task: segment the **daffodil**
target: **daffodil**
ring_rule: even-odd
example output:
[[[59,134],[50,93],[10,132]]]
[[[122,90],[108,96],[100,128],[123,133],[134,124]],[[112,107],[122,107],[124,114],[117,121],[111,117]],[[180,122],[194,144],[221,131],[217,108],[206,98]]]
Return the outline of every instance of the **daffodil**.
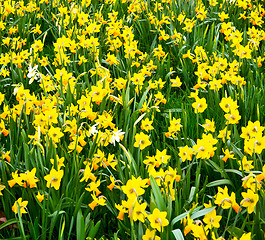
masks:
[[[3,196],[2,192],[5,188],[6,187],[2,184],[0,184],[0,196]],[[1,182],[1,177],[0,180]]]
[[[19,210],[20,213],[20,215],[21,217],[23,213],[27,213],[26,208],[28,204],[28,201],[22,201],[22,198],[20,198],[16,201],[15,202],[13,206],[12,207],[12,211],[16,214],[17,214]]]
[[[147,218],[147,214],[145,210],[147,206],[147,203],[145,202],[141,204],[137,201],[136,202],[133,207],[132,215],[133,221],[137,221],[138,220],[142,222],[143,224],[145,221],[146,216]]]
[[[139,133],[141,134],[137,133],[135,136],[135,140],[134,147],[140,147],[141,151],[142,150],[148,146],[152,144],[153,143],[149,140],[149,136],[145,134],[142,132]]]
[[[254,193],[251,189],[248,189],[247,192],[243,192],[241,193],[244,199],[242,200],[240,204],[244,207],[247,207],[247,210],[250,215],[253,212],[256,205],[259,199],[259,198],[258,194]]]
[[[61,180],[64,174],[64,171],[62,170],[58,170],[58,171],[53,168],[52,168],[49,174],[44,177],[44,178],[47,182],[46,186],[47,186],[48,188],[53,187],[56,189],[54,190],[58,190],[60,187]]]
[[[215,124],[215,123],[212,119],[212,121],[208,119],[205,120],[206,123],[202,125],[204,127],[204,131],[207,132],[212,131],[210,132],[215,132],[215,127],[216,129]]]
[[[192,155],[194,154],[194,150],[191,148],[190,148],[186,145],[187,146],[181,147],[179,149],[179,157],[181,158],[182,162],[185,162],[186,160],[191,161],[192,159]]]
[[[160,233],[162,231],[163,227],[167,226],[169,223],[169,222],[166,217],[167,216],[167,212],[163,211],[162,212],[157,208],[155,208],[152,213],[153,214],[148,215],[148,219],[150,222],[151,226],[153,229],[157,229]]]
[[[160,237],[156,235],[156,230],[152,230],[152,231],[148,229],[146,229],[146,231],[142,238],[142,240],[150,240],[150,239],[154,240],[158,240],[162,239]]]
[[[154,127],[152,125],[153,121],[148,118],[142,120],[141,129],[147,131],[147,132],[154,129]]]
[[[207,106],[206,99],[204,98],[197,98],[195,102],[192,105],[192,106],[194,109],[195,113],[200,113],[204,112],[208,105]]]
[[[36,196],[36,197],[40,203],[44,200],[44,194],[40,194],[40,192],[39,191],[37,195]]]
[[[237,203],[236,200],[234,191],[233,193],[232,191],[231,196],[229,196],[228,191],[228,189],[226,185],[223,190],[221,187],[218,187],[218,192],[215,196],[215,201],[214,203],[219,205],[224,209],[229,209],[231,207],[237,212],[238,212],[240,207]]]
[[[205,224],[208,224],[206,225],[210,227],[208,228],[219,228],[220,226],[220,224],[219,223],[222,218],[222,216],[216,215],[216,211],[214,208],[214,210],[204,216],[203,220]]]
[[[102,195],[101,195],[97,197],[96,196],[94,192],[91,196],[92,196],[93,200],[90,204],[87,205],[93,210],[94,210],[94,209],[97,205],[104,206],[107,204],[106,201],[106,197]]]
[[[128,198],[134,199],[139,196],[143,195],[145,192],[144,188],[146,188],[147,187],[146,182],[147,184],[147,180],[142,180],[140,177],[136,178],[133,175],[131,180],[130,178],[125,185],[121,187],[122,191],[126,194]]]
[[[239,165],[240,165],[239,170],[244,171],[249,171],[255,167],[252,165],[253,161],[248,161],[246,156],[244,156],[242,160],[243,161],[238,161]]]

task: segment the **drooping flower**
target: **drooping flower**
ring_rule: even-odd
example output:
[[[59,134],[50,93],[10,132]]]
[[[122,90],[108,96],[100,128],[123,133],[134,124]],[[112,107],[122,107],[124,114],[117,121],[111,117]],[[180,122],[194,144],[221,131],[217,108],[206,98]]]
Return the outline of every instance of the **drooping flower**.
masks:
[[[247,192],[243,192],[241,193],[244,199],[242,200],[240,204],[244,207],[247,207],[247,210],[250,215],[253,212],[256,205],[259,199],[259,198],[258,194],[254,193],[251,189],[248,189]]]
[[[22,201],[22,198],[20,198],[16,201],[15,202],[13,206],[12,205],[12,210],[16,215],[18,212],[19,211],[20,213],[20,215],[21,217],[23,213],[27,213],[26,208],[26,207],[28,203],[28,201]],[[18,209],[19,207],[19,210]]]

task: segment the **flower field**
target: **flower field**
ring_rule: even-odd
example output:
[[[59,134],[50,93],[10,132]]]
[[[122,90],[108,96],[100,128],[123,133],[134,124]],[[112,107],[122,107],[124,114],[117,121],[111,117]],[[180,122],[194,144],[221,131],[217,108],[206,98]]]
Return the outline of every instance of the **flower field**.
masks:
[[[265,79],[265,31],[265,2],[260,0],[108,0],[104,1],[96,0],[1,0],[0,5],[0,239],[67,240],[103,239],[162,240],[218,239],[235,240],[265,239]]]

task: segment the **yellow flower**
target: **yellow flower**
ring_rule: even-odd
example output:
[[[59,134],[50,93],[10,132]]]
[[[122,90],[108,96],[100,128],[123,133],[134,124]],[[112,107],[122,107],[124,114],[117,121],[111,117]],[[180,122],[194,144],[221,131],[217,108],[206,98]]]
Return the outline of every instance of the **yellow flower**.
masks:
[[[229,15],[227,14],[223,11],[224,12],[218,13],[218,17],[220,17],[220,21],[223,22],[224,20],[229,18]]]
[[[251,59],[251,50],[248,45],[244,47],[245,46],[239,45],[234,51],[237,55],[238,56],[242,59],[247,58],[247,59]]]
[[[58,127],[54,128],[53,126],[49,129],[48,134],[50,138],[51,138],[54,143],[58,143],[60,139],[61,138],[65,135],[61,132],[61,128]]]
[[[145,118],[147,119],[142,120],[141,129],[147,131],[153,130],[154,128],[152,125],[153,121],[151,120],[148,119],[150,118]]]
[[[156,161],[156,164],[161,165],[163,162],[163,164],[167,164],[169,159],[170,159],[171,156],[170,155],[166,155],[166,151],[168,150],[164,149],[163,151],[159,151],[157,148],[155,157]]]
[[[153,229],[157,229],[160,233],[161,232],[163,227],[167,226],[169,223],[169,222],[166,218],[167,214],[168,213],[164,211],[160,212],[161,211],[157,208],[155,208],[152,214],[148,215],[148,219],[150,222],[151,226]]]
[[[242,133],[240,136],[241,138],[248,139],[252,138],[263,132],[263,131],[265,128],[261,126],[260,127],[260,123],[259,121],[255,121],[254,124],[252,121],[248,121],[248,123],[247,127],[242,127],[242,129],[241,127]]]
[[[135,136],[135,140],[134,147],[140,147],[141,151],[142,150],[148,146],[151,145],[152,142],[149,140],[149,136],[145,134],[142,132],[139,134],[138,132]]]
[[[50,159],[50,163],[51,162],[54,168],[56,162],[57,165],[57,169],[60,169],[61,167],[65,167],[64,162],[65,158],[64,157],[60,158],[58,157],[60,156],[56,155],[56,161],[55,163],[54,159]]]
[[[69,150],[68,153],[69,153],[75,150],[79,153],[81,152],[83,148],[77,143],[79,142],[74,141],[72,143],[71,141],[69,145],[68,146]]]
[[[211,228],[219,228],[220,226],[220,224],[219,223],[222,218],[222,216],[220,216],[216,215],[216,211],[215,209],[209,213],[205,215],[203,220],[205,224]]]
[[[215,124],[215,123],[212,119],[212,121],[208,119],[205,120],[206,123],[203,125],[202,126],[204,127],[204,131],[207,132],[212,131],[210,132],[215,132],[215,127],[216,129]]]
[[[88,179],[89,179],[93,181],[96,181],[96,178],[92,172],[92,168],[89,164],[84,162],[85,165],[86,163],[86,165],[85,169],[82,169],[79,171],[83,173],[83,177],[80,180],[80,182],[86,181],[87,183]]]
[[[47,188],[53,187],[57,190],[59,189],[61,180],[63,176],[64,172],[63,170],[58,170],[58,171],[54,169],[51,169],[50,174],[46,175],[44,178],[47,182],[46,186],[49,187]]]
[[[18,213],[18,211],[20,212],[20,216],[22,216],[23,213],[27,213],[26,209],[27,203],[28,205],[28,201],[22,201],[22,198],[19,198],[14,204],[12,207],[12,211],[16,214]],[[19,210],[18,209],[19,206]]]
[[[244,233],[240,238],[240,240],[251,240],[251,232],[247,233]]]
[[[195,113],[200,113],[204,112],[207,107],[206,99],[205,98],[201,98],[200,100],[199,96],[196,100],[197,101],[193,103],[192,106],[194,109]]]
[[[0,196],[2,196],[3,195],[1,191],[4,190],[5,186],[1,184],[0,185]],[[1,177],[0,180],[1,182]]]
[[[3,120],[1,120],[0,125],[0,133],[3,133],[4,136],[7,136],[9,133],[9,129],[8,131],[5,127],[5,124]]]
[[[242,207],[247,207],[247,210],[250,215],[253,212],[256,205],[259,199],[259,198],[258,194],[254,193],[251,189],[248,189],[247,192],[243,192],[241,193],[244,199],[241,201],[240,205],[244,206]]]
[[[37,195],[36,196],[36,197],[40,203],[41,202],[44,200],[44,194],[40,194],[40,192],[39,191]]]
[[[39,51],[40,53],[43,49],[44,44],[40,41],[42,40],[36,40],[31,46],[32,49],[33,47],[34,51],[34,52],[38,52]]]
[[[158,236],[156,236],[156,231],[154,230],[150,231],[149,229],[146,229],[146,231],[142,238],[142,240],[148,240],[152,239],[155,240],[159,240],[162,239]]]
[[[230,97],[226,98],[222,98],[221,102],[219,104],[223,111],[227,113],[238,108],[236,101],[235,101]]]
[[[248,161],[246,156],[244,156],[241,163],[241,161],[238,161],[238,162],[240,165],[239,170],[244,171],[251,171],[249,170],[254,168],[253,164],[252,166],[253,161]]]
[[[85,12],[80,12],[82,13],[78,13],[78,20],[79,26],[81,26],[86,25],[84,24],[89,21],[88,20],[89,15],[84,13]]]
[[[216,90],[217,91],[221,88],[223,87],[222,82],[222,80],[214,78],[209,82],[210,88],[212,90]]]
[[[230,149],[226,149],[224,152],[224,149],[222,149],[225,155],[222,159],[225,163],[229,158],[231,159],[235,159],[234,156],[233,152],[231,151],[228,150]]]
[[[195,26],[195,22],[197,22],[195,20],[191,21],[193,20],[186,18],[184,22],[185,26],[185,27],[182,28],[183,30],[188,32],[191,33],[194,26]]]
[[[155,157],[156,156],[149,156],[145,157],[148,158],[144,160],[143,163],[147,165],[148,169],[149,172],[151,168],[152,169],[156,167],[159,167],[159,163],[157,163],[157,161]]]
[[[154,95],[155,99],[155,106],[157,106],[161,103],[166,104],[167,100],[166,100],[161,92],[158,92],[158,93]]]
[[[147,187],[147,180],[142,180],[139,176],[137,179],[133,176],[132,175],[132,179],[129,179],[126,184],[126,185],[121,187],[122,191],[126,194],[129,199],[134,199],[139,196],[144,194],[146,190],[142,189]]]
[[[162,47],[159,43],[158,45],[158,48],[156,48],[153,50],[154,54],[154,58],[156,56],[158,56],[159,62],[161,59],[160,58],[165,56],[166,53],[164,52]]]
[[[218,192],[215,196],[215,201],[214,203],[219,205],[224,209],[229,209],[231,207],[237,212],[238,212],[240,207],[237,203],[236,200],[234,191],[233,193],[232,191],[231,196],[229,196],[228,191],[228,189],[226,185],[223,190],[221,187],[218,187]]]
[[[196,18],[200,19],[202,21],[207,18],[206,13],[207,15],[207,10],[205,10],[205,6],[199,6],[201,7],[197,7],[195,11],[196,11],[197,15],[196,13]]]
[[[20,176],[24,184],[25,189],[28,185],[31,188],[37,187],[36,182],[38,182],[39,181],[37,177],[35,176],[36,172],[36,168],[34,168],[30,171],[26,171],[25,173],[21,173]]]
[[[192,148],[190,148],[186,145],[185,147],[180,147],[179,150],[179,157],[181,157],[183,163],[184,162],[187,160],[191,161],[192,160],[192,156],[194,152]]]
[[[168,128],[168,132],[165,133],[165,136],[168,137],[174,137],[175,139],[177,132],[179,132],[181,127],[183,126],[180,124],[181,120],[179,117],[179,119],[175,119],[174,116],[172,120],[170,120],[170,126]]]
[[[124,214],[129,212],[128,211],[123,205],[116,204],[115,202],[115,206],[119,211],[119,213],[117,217],[119,220],[123,220]]]
[[[40,29],[41,26],[37,24],[36,25],[36,26],[32,28],[31,33],[37,34],[35,33],[41,34],[42,32]]]
[[[94,182],[93,181],[87,185],[89,186],[84,189],[90,192],[92,192],[93,190],[94,195],[95,193],[97,197],[101,192],[98,188],[100,185],[100,180]]]
[[[97,198],[94,192],[91,196],[92,196],[93,200],[88,206],[93,210],[94,210],[94,208],[98,205],[105,206],[107,204],[106,201],[106,197],[102,195],[101,195],[98,197]]]
[[[171,83],[171,86],[174,87],[179,87],[183,84],[182,83],[179,77],[178,76],[174,79],[170,79]]]
[[[145,202],[142,204],[141,204],[138,202],[136,202],[133,208],[132,215],[133,221],[137,221],[138,220],[142,222],[143,224],[145,221],[146,216],[147,218],[147,212],[146,214],[145,210],[147,206],[147,203]]]
[[[13,178],[14,179],[9,180],[8,183],[11,188],[16,184],[17,184],[21,186],[23,185],[22,180],[23,179],[19,176],[18,171],[17,169],[16,171],[11,173],[11,174]]]
[[[226,138],[227,140],[230,139],[231,131],[227,131],[227,127],[223,128],[225,129],[219,131],[219,135],[216,137],[221,138],[222,138],[222,140],[224,143]]]
[[[242,185],[244,188],[248,188],[252,190],[252,191],[256,191],[257,188],[259,190],[262,186],[260,182],[258,181],[263,179],[260,178],[260,174],[259,174],[257,179],[257,176],[251,172],[250,171],[249,175],[248,175],[243,178],[242,179]]]
[[[106,61],[111,65],[115,64],[116,65],[120,64],[119,63],[119,61],[118,61],[116,56],[113,54],[108,53],[107,56],[107,57]]]
[[[195,151],[197,155],[196,154],[197,159],[201,158],[202,159],[208,159],[214,155],[214,151],[216,150],[216,147],[213,147],[214,143],[209,141],[210,140],[205,137],[202,138],[204,139],[199,139],[197,140],[197,144],[193,146],[193,150]],[[211,135],[206,135],[209,136]]]
[[[238,110],[236,109],[232,111],[230,112],[232,113],[229,113],[225,114],[225,118],[228,120],[228,124],[237,124],[238,122],[241,118],[241,117]]]
[[[0,105],[1,105],[5,98],[5,94],[0,93]]]

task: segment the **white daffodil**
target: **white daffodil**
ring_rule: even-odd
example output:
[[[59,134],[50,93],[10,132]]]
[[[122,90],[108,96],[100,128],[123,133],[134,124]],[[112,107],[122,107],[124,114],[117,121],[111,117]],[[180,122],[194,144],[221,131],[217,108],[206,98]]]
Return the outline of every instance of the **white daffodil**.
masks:
[[[31,84],[33,81],[38,79],[39,75],[38,70],[37,72],[38,66],[39,65],[35,65],[32,69],[31,62],[29,65],[27,77],[30,78],[29,84]]]
[[[126,133],[121,131],[123,130],[121,129],[117,131],[113,131],[112,134],[111,138],[110,138],[109,142],[115,146],[115,142],[118,142],[119,143],[121,139],[121,135],[122,136]]]
[[[94,125],[90,127],[88,134],[88,137],[96,135],[98,132],[99,131],[95,128],[100,124],[98,123],[96,124],[94,124]]]

